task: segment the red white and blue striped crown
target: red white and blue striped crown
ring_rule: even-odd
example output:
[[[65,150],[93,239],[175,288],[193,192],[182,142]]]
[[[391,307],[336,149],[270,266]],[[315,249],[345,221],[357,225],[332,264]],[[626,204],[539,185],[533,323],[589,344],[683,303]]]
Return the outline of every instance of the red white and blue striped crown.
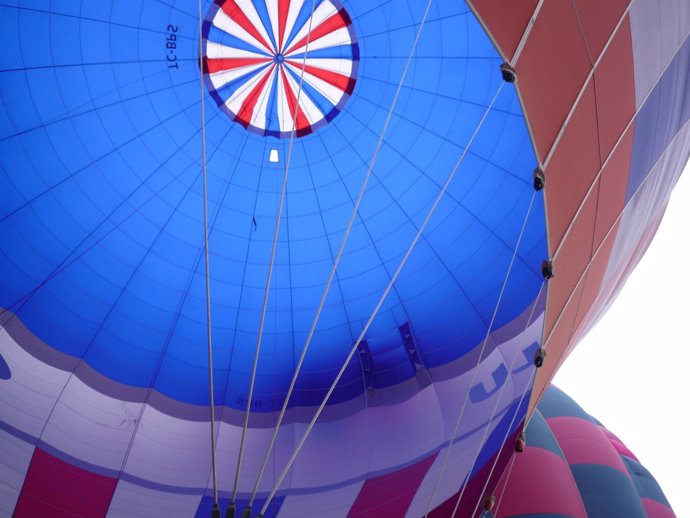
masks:
[[[294,130],[296,136],[303,136],[328,123],[340,112],[353,91],[359,58],[359,50],[350,18],[344,8],[335,0],[270,0],[256,4],[248,0],[217,0],[206,16],[203,29],[204,47],[204,73],[208,89],[220,108],[234,120],[250,130],[265,135],[289,137]]]

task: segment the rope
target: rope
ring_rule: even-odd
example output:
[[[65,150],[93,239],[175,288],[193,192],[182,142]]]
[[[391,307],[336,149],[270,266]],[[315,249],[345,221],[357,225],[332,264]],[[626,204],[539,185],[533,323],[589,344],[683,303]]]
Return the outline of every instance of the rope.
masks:
[[[548,167],[569,123],[573,116],[581,98],[582,98],[590,83],[593,80],[595,71],[606,54],[607,50],[617,34],[619,29],[627,16],[635,0],[631,0],[622,13],[616,25],[612,31],[606,43],[602,49],[597,59],[592,66],[565,119],[559,130],[553,143],[550,147],[548,153],[543,162],[542,168],[544,171]],[[643,106],[644,101],[638,105]],[[621,134],[625,134],[627,128]],[[579,14],[576,9],[576,14]]]
[[[264,514],[280,485],[284,479],[314,426],[316,421],[323,411],[329,399],[368,330],[400,273],[438,206],[443,196],[454,178],[456,173],[500,93],[505,83],[501,83],[495,95],[486,109],[468,143],[436,198],[428,213],[379,300],[367,322],[345,360],[341,368],[307,428],[301,438],[288,462],[279,477],[262,508],[260,515]]]
[[[210,431],[214,509],[218,507],[218,497],[215,440],[215,412],[213,370],[211,311],[210,277],[209,258],[208,213],[206,153],[205,115],[203,69],[203,35],[202,0],[198,0],[198,5],[199,55],[201,118],[202,181],[203,187],[203,221],[206,305],[207,329],[207,348],[209,372]]]
[[[517,456],[513,453],[507,472],[504,485],[496,501],[495,514],[496,518],[499,516],[498,511],[509,482],[511,473],[515,463]]]
[[[424,517],[427,518],[432,503],[452,448],[467,403],[469,392],[465,395],[465,399],[453,434],[444,458],[439,475],[435,483]],[[510,63],[514,67],[518,61],[534,26],[543,4],[543,0],[540,0],[536,7],[524,32]],[[473,374],[472,380],[470,386],[474,383],[477,370],[485,349],[487,341],[497,313],[498,306],[503,295],[507,278],[513,263],[517,250],[517,246],[509,266],[499,298],[481,350]],[[534,200],[534,194],[530,206],[530,211]],[[537,151],[535,147],[535,156],[539,157]],[[521,232],[519,240],[523,237]],[[523,231],[526,219],[523,223]]]
[[[332,267],[318,307],[292,378],[270,441],[251,494],[249,505],[253,504],[271,452],[276,442],[279,429],[285,414],[299,374],[301,370],[318,322],[329,292],[352,228],[371,175],[394,109],[396,105],[414,53],[429,12],[433,0],[429,0],[427,7],[419,26],[418,30],[403,71],[381,132],[369,166],[361,187],[337,254]]]
[[[474,516],[478,509],[481,502],[482,495],[484,495],[499,459],[501,453],[510,434],[510,431],[514,424],[525,397],[527,391],[532,385],[533,380],[536,373],[536,368],[533,368],[524,389],[514,414],[509,425],[498,452],[494,460],[487,478],[480,494],[480,498],[475,506],[471,516]],[[472,465],[472,469],[473,469],[486,439],[485,437]],[[456,503],[454,511],[451,518],[454,518],[462,496],[462,493]]]
[[[524,32],[513,56],[509,63],[514,67],[519,59],[523,51],[530,34],[536,22],[536,21],[545,0],[539,0],[539,2],[535,8],[535,9]]]
[[[516,409],[507,430],[484,486],[480,495],[484,494],[499,458],[501,452],[509,435],[528,389],[532,384],[536,369],[532,369],[530,376],[526,384]],[[484,433],[478,450],[468,473],[469,478],[488,437],[488,431],[506,387],[508,383],[504,383],[501,389],[495,406]],[[523,333],[526,332],[531,322],[539,299],[545,284],[544,280],[541,285],[532,308]],[[466,487],[465,485],[462,490],[456,503],[452,516],[454,518],[456,512]],[[516,352],[509,369],[512,371],[518,356],[518,352]],[[480,499],[471,516],[475,514],[481,500],[481,495]]]
[[[299,104],[302,91],[304,74],[311,35],[316,0],[312,0],[307,36],[302,63],[298,88],[294,111],[284,174],[281,189],[278,211],[276,217],[272,247],[259,327],[257,338],[246,408],[241,438],[231,501],[231,505],[235,503],[239,483],[243,453],[251,410],[251,405],[258,366],[259,357],[271,282],[277,247],[280,225],[286,190],[296,128],[296,121],[299,111]],[[248,506],[249,508],[253,502],[253,497]]]
[[[536,191],[534,191],[526,214],[507,270],[502,285],[489,325],[479,353],[477,359],[469,386],[473,386],[475,382],[479,366],[484,354],[503,297],[510,273],[514,264],[520,244],[524,235],[528,219],[532,209],[536,195]],[[445,470],[455,439],[458,435],[462,418],[466,409],[469,396],[469,389],[465,395],[459,416],[458,416],[450,442],[445,454],[429,500],[427,506],[424,517],[427,518],[441,479]],[[485,430],[485,437],[488,432],[488,428],[500,401],[500,396],[497,401],[496,405]],[[461,498],[464,491],[464,486],[459,496]],[[532,311],[537,306],[535,302]],[[504,384],[501,390],[503,391],[506,385]],[[541,287],[539,291],[539,296],[541,292]]]

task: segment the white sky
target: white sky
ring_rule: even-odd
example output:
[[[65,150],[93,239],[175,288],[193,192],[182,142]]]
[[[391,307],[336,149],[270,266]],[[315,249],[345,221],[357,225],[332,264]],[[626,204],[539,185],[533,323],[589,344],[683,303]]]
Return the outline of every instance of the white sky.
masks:
[[[555,383],[622,440],[650,471],[660,484],[678,517],[690,517],[690,403],[690,334],[686,326],[690,323],[690,189],[690,164],[688,164],[676,187],[657,235],[610,310],[577,347],[555,377]]]

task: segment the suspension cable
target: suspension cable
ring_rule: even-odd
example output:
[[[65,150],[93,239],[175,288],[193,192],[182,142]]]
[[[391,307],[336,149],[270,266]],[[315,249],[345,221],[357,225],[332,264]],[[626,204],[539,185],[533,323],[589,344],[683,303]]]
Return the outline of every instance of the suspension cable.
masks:
[[[313,16],[316,5],[316,0],[312,0],[311,8],[304,52],[293,116],[287,155],[274,231],[273,240],[259,326],[252,369],[242,432],[241,437],[231,501],[229,505],[234,508],[239,483],[243,453],[249,421],[254,388],[259,359],[264,326],[269,297],[270,287],[277,248],[278,239],[292,153],[296,128],[296,123],[299,111],[299,104],[302,92],[308,51],[312,32]],[[254,498],[247,507],[249,509]]]
[[[200,91],[201,139],[201,149],[203,201],[203,221],[204,243],[205,278],[206,313],[207,325],[207,345],[209,384],[210,428],[213,496],[213,506],[212,513],[220,514],[218,498],[215,439],[215,411],[213,369],[212,335],[209,248],[207,182],[205,116],[205,102],[203,68],[203,33],[202,0],[198,0],[198,45],[199,57]]]
[[[528,39],[534,27],[539,14],[544,4],[544,0],[539,0],[531,17],[526,28],[525,29],[516,49],[512,58],[511,58],[509,63],[514,67],[518,61],[524,49]]]
[[[606,52],[618,34],[620,27],[624,25],[625,20],[635,0],[631,0],[621,13],[620,17],[599,54],[598,58],[592,64],[587,76],[571,106],[569,111],[560,127],[552,144],[551,144],[541,167],[544,171],[548,167],[561,141],[570,122],[573,117],[581,99],[584,95],[591,82],[593,82],[596,70],[606,54]],[[637,106],[644,106],[644,101]],[[623,135],[627,131],[627,127],[622,133]],[[614,147],[611,152],[615,151]]]
[[[496,101],[505,83],[501,83],[496,93],[484,112],[467,144],[440,191],[406,252],[394,273],[391,279],[372,312],[357,340],[350,351],[337,375],[296,447],[292,455],[280,475],[262,508],[260,516],[264,514],[274,496],[295,460],[338,383],[381,307],[425,229],[463,161],[483,124]]]
[[[433,0],[429,0],[427,7],[419,25],[416,36],[409,54],[377,143],[354,206],[337,254],[332,267],[318,307],[294,372],[271,438],[251,494],[249,505],[253,504],[271,452],[276,442],[278,433],[304,361],[329,292],[356,217],[385,135],[410,65]]]
[[[531,387],[537,368],[533,368],[526,383],[514,414],[509,425],[487,479],[480,495],[482,495],[486,489],[488,482],[492,475],[499,458],[500,453],[503,448],[517,417],[518,413],[528,389]],[[508,383],[504,383],[500,391],[495,405],[479,446],[467,475],[468,479],[472,472],[484,446],[488,437],[488,431],[492,421],[496,414],[501,399]],[[545,285],[546,281],[542,281],[533,305],[523,333],[527,331],[532,320],[537,305]],[[466,483],[461,490],[454,509],[452,516],[454,518],[467,485]],[[514,369],[518,356],[518,350],[516,352],[510,366],[510,372]],[[472,517],[476,513],[479,503],[473,512]]]
[[[476,504],[471,516],[474,516],[478,509],[485,491],[496,467],[502,451],[509,436],[525,397],[528,390],[532,385],[536,372],[536,367],[532,367],[529,378],[526,383],[513,416],[501,443],[501,446],[497,453],[483,487],[480,493],[480,497]],[[469,475],[474,467],[483,447],[485,444],[487,437],[485,433],[470,470]],[[460,503],[462,495],[468,484],[465,484],[457,501],[451,518],[454,518]]]
[[[495,469],[500,455],[510,434],[510,430],[512,429],[523,402],[528,390],[532,385],[537,371],[535,367],[531,372],[521,396],[512,418],[501,443],[501,447],[500,447],[489,472],[489,476],[487,477],[481,492],[479,502],[478,500],[477,505],[472,513],[473,516],[477,511],[478,506],[481,501],[481,495],[483,495],[487,488],[491,479],[491,475],[493,475]],[[532,311],[526,325],[525,332],[529,326],[530,321],[532,320],[532,316],[536,307],[536,301],[538,301],[542,291],[544,287],[545,282],[542,282],[542,284],[537,295],[534,306],[532,307]],[[479,448],[473,462],[468,475],[472,473],[472,472],[483,447],[486,437],[482,441],[482,443]],[[456,510],[461,501],[462,497],[462,493],[455,505]],[[513,358],[513,363],[511,366],[511,371],[515,364],[515,360],[517,357],[517,351],[515,354],[515,358]],[[501,389],[501,394],[499,397],[499,401],[502,396],[505,385]],[[527,423],[525,422],[524,428],[527,428]],[[453,516],[455,516],[455,509],[453,512]]]
[[[496,500],[496,505],[494,513],[497,518],[499,516],[498,512],[507,488],[514,465],[516,461],[517,456],[513,453],[505,478],[505,482],[501,491]]]
[[[520,232],[499,293],[489,325],[477,358],[477,362],[474,367],[469,386],[473,386],[475,382],[479,366],[483,358],[498,312],[517,254],[521,242],[529,219],[536,195],[536,191],[533,191],[528,209],[525,215]],[[464,400],[446,451],[430,497],[425,511],[424,518],[427,518],[431,508],[432,503],[446,467],[455,440],[458,434],[464,413],[467,407],[469,396],[469,389],[465,394]],[[498,401],[494,411],[494,413],[498,405]],[[504,383],[502,390],[506,387]],[[538,293],[541,294],[541,287]],[[532,309],[536,306],[536,301]]]

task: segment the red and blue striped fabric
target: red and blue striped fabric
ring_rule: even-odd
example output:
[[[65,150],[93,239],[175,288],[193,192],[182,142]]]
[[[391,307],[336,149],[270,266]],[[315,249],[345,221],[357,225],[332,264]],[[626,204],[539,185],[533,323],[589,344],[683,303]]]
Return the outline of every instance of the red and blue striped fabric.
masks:
[[[311,2],[304,0],[282,0],[278,2],[237,3],[233,0],[219,1],[208,11],[204,25],[204,67],[205,79],[211,95],[222,109],[235,121],[264,135],[287,137],[291,135],[304,136],[332,120],[341,110],[354,89],[359,58],[359,49],[352,23],[345,9],[335,0],[324,1],[310,14]]]

